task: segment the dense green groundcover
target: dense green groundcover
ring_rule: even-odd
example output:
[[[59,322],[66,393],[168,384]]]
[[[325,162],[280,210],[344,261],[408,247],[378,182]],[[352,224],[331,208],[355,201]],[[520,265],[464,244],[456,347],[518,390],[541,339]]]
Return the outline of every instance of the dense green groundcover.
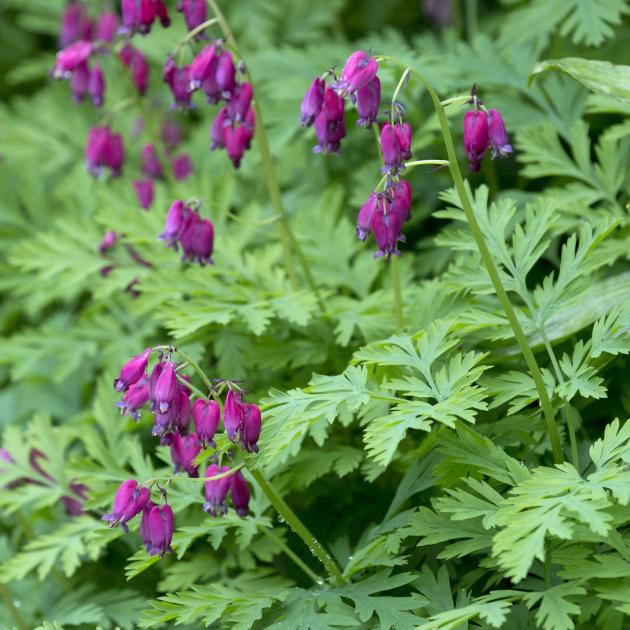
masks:
[[[401,0],[218,0],[255,86],[254,97],[261,114],[251,148],[236,171],[223,151],[209,152],[209,130],[218,109],[196,94],[192,111],[168,110],[172,100],[161,69],[173,49],[179,64],[189,63],[205,42],[191,39],[174,0],[167,0],[172,24],[131,40],[150,61],[149,91],[140,99],[112,53],[99,54],[107,85],[103,107],[72,103],[68,81],[52,81],[63,0],[4,0],[0,5],[0,292],[0,417],[3,449],[0,464],[0,623],[9,628],[221,627],[316,630],[354,628],[445,630],[470,628],[619,630],[630,627],[630,402],[628,387],[630,340],[630,68],[628,62],[630,3],[626,0],[452,0],[450,18],[440,13],[448,3]],[[204,513],[203,484],[173,470],[169,448],[151,435],[152,415],[145,407],[138,423],[119,413],[112,382],[130,356],[157,345],[177,347],[194,390],[209,391],[194,362],[209,379],[228,379],[263,410],[258,454],[232,447],[221,430],[216,439],[223,464],[240,467],[252,493],[247,517]],[[381,122],[388,117],[394,92],[413,130],[413,160],[450,160],[451,164],[410,166],[402,175],[414,189],[400,259],[373,259],[374,241],[355,239],[356,213],[381,180],[382,160],[373,133],[355,126],[357,115],[348,99],[341,154],[313,155],[315,133],[299,125],[300,101],[314,77],[342,64],[355,49],[377,57],[382,85]],[[156,480],[151,497],[173,507],[175,526],[171,554],[149,556],[141,543],[137,516],[126,533],[101,521],[123,480]],[[132,182],[140,177],[140,152],[166,119],[180,125],[194,172],[187,180],[158,179],[149,211],[139,209]],[[484,159],[479,173],[469,173],[461,135],[465,101],[474,83],[486,107],[501,111],[515,152],[505,160]],[[214,265],[186,264],[158,238],[172,201],[200,199],[200,214],[214,223]],[[105,123],[124,136],[126,157],[121,178],[94,178],[85,170],[84,149],[89,128]],[[446,112],[465,186],[445,145]],[[99,242],[109,229],[121,235],[115,246],[99,254]],[[450,104],[436,112],[424,79]],[[119,2],[87,1],[92,17]],[[202,473],[215,455],[210,447],[196,457]],[[272,160],[266,160],[261,133],[269,138]],[[224,401],[225,383],[212,382]]]

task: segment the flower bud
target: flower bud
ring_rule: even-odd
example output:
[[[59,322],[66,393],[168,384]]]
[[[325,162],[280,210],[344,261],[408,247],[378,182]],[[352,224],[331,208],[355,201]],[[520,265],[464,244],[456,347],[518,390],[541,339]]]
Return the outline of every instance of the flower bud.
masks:
[[[239,168],[242,158],[250,143],[252,135],[252,130],[247,124],[239,124],[234,127],[230,126],[224,127],[223,134],[223,140],[227,153],[235,168]]]
[[[171,120],[164,120],[162,123],[160,133],[161,138],[168,150],[175,150],[182,140],[182,135],[181,130],[178,124]]]
[[[257,405],[253,404],[246,404],[244,408],[243,421],[241,433],[241,439],[242,445],[245,451],[254,452],[258,452],[258,448],[257,443],[260,435],[261,425],[261,412]]]
[[[108,522],[110,527],[120,525],[125,532],[128,532],[127,522],[141,511],[149,499],[150,492],[148,488],[138,486],[137,480],[128,480],[123,482],[116,493],[114,500],[113,508],[111,513],[103,515],[102,519]]]
[[[186,154],[181,154],[183,155],[178,156],[172,161],[171,165],[174,177],[178,181],[185,180],[191,175],[192,171],[192,165],[191,161],[190,156]]]
[[[492,109],[488,112],[489,124],[489,128],[488,132],[489,142],[492,149],[492,159],[499,157],[504,158],[513,153],[501,114],[496,109]]]
[[[75,1],[70,1],[63,12],[59,37],[59,43],[60,47],[65,48],[71,44],[79,40],[90,40],[92,27],[84,6],[81,2]]]
[[[191,98],[192,94],[189,90],[190,76],[190,66],[186,66],[178,68],[172,58],[169,57],[164,67],[163,74],[164,81],[168,84],[175,101],[173,108],[189,109],[191,105]]]
[[[213,400],[207,400],[199,398],[194,403],[192,407],[192,415],[195,426],[195,431],[200,441],[203,445],[214,445],[213,437],[216,433],[220,419],[220,408],[218,403]]]
[[[410,184],[407,180],[401,180],[393,186],[393,195],[392,208],[394,212],[398,214],[403,223],[407,221],[411,216],[410,212],[412,192]]]
[[[376,76],[378,69],[378,65],[375,59],[367,54],[363,51],[356,51],[350,55],[343,68],[340,81],[336,84],[335,88],[340,94],[347,93],[351,94],[364,87]]]
[[[237,437],[242,429],[244,416],[244,405],[237,391],[229,390],[226,397],[224,408],[223,419],[224,429],[228,438],[233,442],[237,442]]]
[[[63,495],[60,499],[68,516],[78,516],[83,514],[83,504],[87,496],[88,487],[83,484],[77,483],[71,483],[68,485],[73,495]]]
[[[471,172],[477,172],[480,168],[480,163],[489,145],[488,128],[488,122],[486,114],[481,111],[468,110],[464,117],[464,131],[463,136],[465,149]]]
[[[155,409],[162,413],[166,413],[174,402],[177,395],[177,378],[175,368],[175,364],[171,361],[166,361],[161,364],[161,369],[153,390],[151,394]]]
[[[315,129],[319,144],[312,150],[316,153],[322,152],[331,153],[335,153],[339,152],[341,139],[346,136],[344,120],[344,100],[331,89],[327,88],[324,94],[324,102],[321,111],[315,119]]]
[[[141,151],[142,171],[151,178],[163,178],[163,169],[153,145],[149,143],[144,146]]]
[[[95,63],[89,74],[87,88],[94,106],[99,107],[103,104],[105,87],[105,79],[99,64]]]
[[[373,191],[361,208],[358,214],[357,219],[356,235],[359,240],[364,241],[372,230],[373,216],[378,204],[378,195]]]
[[[307,91],[302,101],[301,108],[300,124],[307,127],[312,125],[322,108],[324,99],[325,83],[324,79],[316,77]]]
[[[121,61],[131,72],[133,82],[139,94],[145,95],[148,85],[149,65],[145,56],[137,49],[128,43],[119,51],[119,57]]]
[[[203,510],[214,516],[226,514],[227,510],[225,503],[226,497],[232,486],[232,476],[228,475],[219,479],[209,480],[204,483],[204,492],[206,501],[203,506]],[[227,466],[220,467],[216,464],[212,464],[206,469],[205,476],[207,478],[228,472],[230,470]]]
[[[201,445],[195,433],[191,433],[185,436],[174,433],[171,438],[171,447],[170,445],[171,456],[174,466],[174,475],[181,470],[186,472],[189,477],[198,477],[198,467],[192,463],[201,450]]]
[[[250,491],[246,481],[240,470],[238,470],[231,477],[231,490],[232,502],[238,515],[242,517],[246,516],[248,512],[248,506],[250,498]]]
[[[132,357],[122,368],[119,376],[114,382],[114,384],[116,391],[121,392],[125,391],[132,385],[140,380],[144,376],[148,359],[151,353],[151,348],[147,348],[142,354]]]
[[[357,91],[357,108],[359,115],[358,126],[363,126],[366,128],[371,128],[372,124],[376,121],[379,111],[381,95],[381,84],[379,78],[375,76],[364,86]]]
[[[105,254],[107,250],[114,246],[118,238],[118,234],[113,230],[109,230],[104,236],[99,246],[99,253]]]
[[[176,10],[184,13],[183,14],[188,30],[191,31],[202,24],[207,20],[207,6],[205,0],[180,0],[177,5]],[[203,32],[196,34],[198,39],[204,38]]]
[[[149,499],[145,505],[142,511],[141,521],[139,531],[139,533],[145,547],[145,550],[148,552],[151,547],[151,543],[149,523],[149,517],[151,510],[157,505],[153,501]]]
[[[167,553],[172,553],[171,543],[172,539],[174,522],[172,509],[166,503],[165,505],[152,507],[148,515],[145,530],[146,539],[145,542],[145,547],[150,556],[159,555],[160,559]]]
[[[173,423],[173,429],[181,435],[185,434],[189,426],[191,415],[191,405],[189,395],[189,389],[178,383],[178,389],[176,410],[176,414]]]
[[[225,146],[224,139],[224,133],[228,116],[226,107],[222,107],[219,111],[214,120],[211,127],[211,150],[214,150],[218,148],[222,148]]]
[[[145,210],[148,210],[152,204],[154,195],[154,187],[152,179],[146,180],[134,180],[133,184],[140,207]]]
[[[411,148],[411,126],[407,123],[398,123],[394,125],[394,131],[400,147],[402,160],[408,160],[412,157]]]

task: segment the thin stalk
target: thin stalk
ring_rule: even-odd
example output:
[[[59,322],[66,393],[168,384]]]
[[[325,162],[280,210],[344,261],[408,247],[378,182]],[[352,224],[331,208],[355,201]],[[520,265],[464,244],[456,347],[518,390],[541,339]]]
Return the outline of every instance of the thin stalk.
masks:
[[[182,47],[188,42],[192,40],[195,36],[207,28],[213,25],[218,23],[219,19],[215,17],[204,22],[200,24],[194,28],[176,45],[171,54],[174,56],[178,51]]]
[[[6,607],[10,612],[14,620],[16,627],[20,630],[29,630],[29,627],[23,618],[18,608],[14,603],[12,595],[10,591],[6,585],[0,583],[0,595]]]
[[[404,324],[403,301],[401,287],[401,278],[400,265],[398,257],[394,256],[390,259],[391,277],[393,290],[395,311],[398,328],[402,328]]]
[[[418,160],[406,162],[405,161],[404,165],[406,169],[412,167],[424,165],[449,166],[449,160],[429,159],[427,160]]]
[[[302,522],[267,480],[263,476],[260,471],[250,468],[250,472],[259,485],[262,490],[278,513],[293,530],[303,541],[320,561],[331,577],[339,587],[347,583],[340,569],[332,557]]]
[[[320,584],[322,580],[316,573],[309,568],[299,556],[294,552],[277,536],[273,532],[273,531],[267,528],[263,528],[262,531],[281,548],[285,555],[291,559],[315,584]]]
[[[403,73],[395,89],[394,93],[392,97],[390,115],[390,122],[393,126],[395,117],[395,105],[397,97],[405,82],[408,78],[410,72],[407,67]]]
[[[290,225],[286,211],[283,204],[279,186],[274,167],[268,139],[257,99],[253,99],[253,107],[257,123],[256,136],[261,156],[262,164],[272,205],[276,214],[280,216],[278,223],[283,244],[287,273],[294,289],[298,287],[297,277],[293,267],[292,252],[295,252],[304,274],[308,285],[315,295],[321,312],[326,315],[327,310],[314,279],[307,259]],[[243,59],[231,29],[215,0],[206,0],[209,7],[214,14],[222,31],[227,43],[235,52],[239,58]],[[255,94],[257,93],[250,73],[246,68],[245,72]]]
[[[214,481],[231,475],[243,468],[245,464],[241,463],[231,468],[227,471],[210,477],[180,477],[172,476],[166,477],[150,478],[143,481],[141,485],[145,486],[153,484],[157,482],[171,482],[179,480],[198,482]]]
[[[466,34],[468,43],[472,45],[474,42],[477,30],[478,12],[478,5],[477,0],[467,0],[466,9]]]
[[[410,71],[423,83],[431,98],[439,121],[449,160],[449,167],[455,187],[459,197],[473,237],[493,285],[496,294],[502,306],[535,384],[543,411],[555,463],[562,463],[563,458],[558,428],[554,415],[554,411],[546,389],[542,374],[514,311],[482,232],[477,220],[470,200],[467,193],[459,165],[453,139],[444,109],[436,92],[428,80],[420,73],[415,70]],[[403,62],[391,57],[383,57],[401,66],[406,66]]]
[[[213,386],[211,382],[206,375],[197,362],[195,361],[188,355],[179,348],[175,350],[181,357],[187,361],[190,365],[199,375],[210,392],[214,390]]]
[[[200,390],[193,385],[182,377],[178,376],[177,374],[177,379],[179,383],[190,389],[191,391],[199,396],[204,399],[208,396],[205,394]]]

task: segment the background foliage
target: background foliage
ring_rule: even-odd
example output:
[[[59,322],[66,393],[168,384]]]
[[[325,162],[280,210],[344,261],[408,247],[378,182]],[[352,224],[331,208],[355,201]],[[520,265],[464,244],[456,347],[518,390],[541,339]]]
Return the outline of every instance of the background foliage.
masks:
[[[222,3],[256,83],[286,207],[327,305],[324,317],[307,285],[292,291],[287,279],[258,153],[249,151],[239,171],[208,148],[209,107],[172,115],[186,127],[184,147],[193,157],[194,177],[173,187],[158,182],[153,209],[140,212],[131,185],[145,138],[131,135],[138,112],[130,108],[115,115],[128,147],[125,178],[102,183],[84,173],[83,150],[87,130],[99,119],[90,105],[71,105],[67,86],[49,81],[63,1],[5,0],[0,7],[0,235],[1,441],[17,463],[3,472],[0,549],[3,625],[33,628],[127,628],[165,625],[305,629],[346,628],[619,628],[627,627],[630,610],[630,437],[627,354],[630,350],[630,279],[628,222],[630,102],[588,89],[565,74],[544,72],[530,85],[528,76],[539,60],[578,57],[623,63],[627,58],[630,4],[624,0],[479,1],[475,20],[455,1],[453,25],[441,30],[425,17],[418,2],[270,0]],[[340,156],[312,156],[312,137],[297,125],[300,99],[312,78],[359,48],[399,57],[425,72],[443,98],[467,93],[474,81],[487,105],[500,109],[515,141],[515,159],[485,165],[469,182],[479,221],[539,362],[563,432],[567,462],[554,467],[536,392],[483,268],[446,170],[416,169],[408,175],[414,190],[413,217],[402,259],[405,328],[397,329],[388,267],[354,238],[355,211],[378,181],[380,164],[370,133],[350,132]],[[341,564],[348,585],[312,584],[282,551],[279,538],[319,574],[320,566],[254,487],[252,517],[214,519],[201,512],[200,484],[175,482],[168,496],[176,515],[175,555],[159,561],[141,551],[138,535],[107,529],[99,519],[123,478],[145,479],[169,474],[168,454],[148,436],[148,413],[138,425],[118,416],[111,381],[130,354],[169,340],[197,358],[211,376],[244,379],[264,410],[258,466]],[[201,197],[217,231],[214,267],[186,267],[156,239],[172,198]],[[413,80],[401,95],[414,129],[414,158],[445,157],[437,123],[425,91]],[[168,104],[160,64],[186,32],[178,13],[172,26],[136,43],[152,61],[148,130]],[[154,268],[140,268],[124,260],[104,279],[98,242],[109,228],[121,233]],[[69,518],[59,502],[77,479],[89,488],[84,515]],[[128,83],[109,74],[108,106],[126,96]],[[41,476],[27,463],[32,447],[46,455]],[[384,97],[390,97],[399,75],[383,68]],[[457,140],[464,109],[448,108]],[[573,454],[564,428],[569,420],[578,428]],[[10,485],[22,475],[39,476],[37,484]],[[140,281],[137,298],[124,290],[135,277]]]

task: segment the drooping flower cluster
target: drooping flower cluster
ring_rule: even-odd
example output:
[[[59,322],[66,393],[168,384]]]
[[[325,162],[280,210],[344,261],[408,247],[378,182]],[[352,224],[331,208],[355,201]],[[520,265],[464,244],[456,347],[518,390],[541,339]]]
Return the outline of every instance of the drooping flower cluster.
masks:
[[[213,263],[211,256],[213,251],[214,231],[212,222],[208,219],[201,218],[198,211],[198,206],[191,204],[187,205],[181,200],[176,200],[170,207],[167,215],[163,232],[158,238],[164,241],[167,247],[172,247],[176,252],[180,245],[183,251],[182,260],[196,262],[202,265]]]
[[[473,87],[469,102],[473,106],[471,110],[467,111],[464,117],[463,130],[464,145],[471,172],[479,171],[482,160],[488,148],[492,149],[492,159],[499,157],[504,158],[513,153],[501,114],[496,109],[484,110],[481,100],[477,98],[475,85]]]
[[[136,89],[140,95],[144,95],[148,89],[149,68],[149,64],[145,56],[135,47],[131,43],[127,42],[120,50],[118,55],[120,60],[123,65],[131,75],[131,78]]]
[[[164,0],[121,0],[122,24],[121,32],[130,36],[139,33],[143,35],[149,34],[155,21],[159,20],[164,29],[170,25],[170,20],[167,8]]]
[[[191,406],[189,380],[180,371],[183,366],[177,366],[172,357],[176,349],[160,347],[156,349],[148,348],[125,363],[114,383],[115,390],[125,394],[119,405],[122,413],[139,420],[139,411],[148,401],[154,416],[153,435],[160,437],[161,444],[169,446],[174,468],[173,474],[183,471],[190,477],[199,477],[198,467],[194,462],[202,448],[216,448],[215,439],[221,419],[221,404],[215,400],[199,396]],[[147,553],[162,556],[172,551],[173,513],[168,505],[151,501],[151,489],[130,478],[122,483],[115,495],[112,510],[101,518],[112,527],[119,525],[128,533],[128,522],[141,512],[140,534]],[[247,516],[251,490],[239,468],[233,469],[221,464],[219,457],[215,452],[205,472],[203,510],[214,516],[226,514],[228,494],[237,514],[242,517]],[[261,421],[260,409],[254,404],[247,404],[228,382],[220,380],[229,386],[224,406],[223,423],[226,436],[233,442],[240,444],[244,451],[257,452]],[[158,353],[158,358],[149,374],[147,367],[152,352]],[[189,432],[191,416],[194,423],[195,432]],[[166,496],[165,490],[160,488],[163,500]],[[231,459],[229,450],[225,455]]]
[[[355,51],[347,60],[339,80],[334,80],[326,87],[326,77],[333,76],[329,71],[324,77],[315,77],[302,100],[300,122],[304,126],[314,125],[318,143],[313,150],[317,153],[339,153],[341,140],[346,134],[344,115],[346,94],[350,97],[352,103],[356,104],[359,115],[357,125],[369,128],[376,122],[379,111],[381,94],[381,84],[377,75],[378,65],[375,59],[363,51]]]
[[[105,88],[105,79],[100,65],[95,62],[90,69],[88,62],[92,54],[96,49],[90,41],[78,40],[62,50],[57,55],[56,62],[51,74],[57,79],[69,79],[74,101],[81,102],[89,94],[95,107],[103,104]]]

